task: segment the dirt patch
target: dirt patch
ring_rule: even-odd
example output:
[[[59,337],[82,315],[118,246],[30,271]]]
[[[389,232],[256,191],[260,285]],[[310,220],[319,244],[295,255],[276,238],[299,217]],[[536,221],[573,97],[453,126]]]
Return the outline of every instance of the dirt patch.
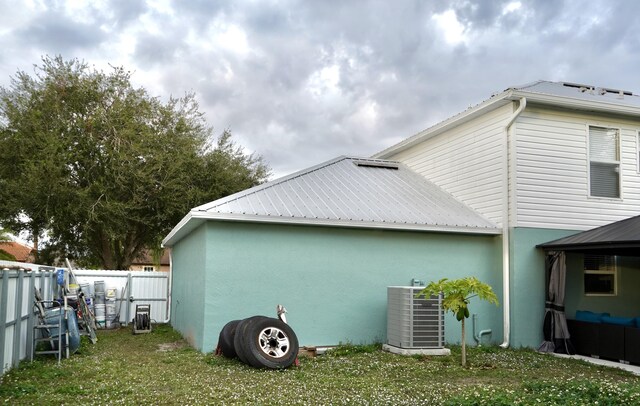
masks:
[[[158,344],[158,349],[155,351],[161,352],[165,352],[172,351],[186,347],[186,342],[182,341],[177,341],[175,342]]]

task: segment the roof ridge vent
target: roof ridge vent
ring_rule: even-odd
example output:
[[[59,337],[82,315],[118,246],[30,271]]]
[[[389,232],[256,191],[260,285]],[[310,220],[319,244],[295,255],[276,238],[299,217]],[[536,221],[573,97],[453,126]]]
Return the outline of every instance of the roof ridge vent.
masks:
[[[602,87],[604,88],[600,88],[600,93],[603,94],[609,93],[616,94],[621,98],[625,96],[625,95],[629,96],[633,96],[633,92],[619,89],[606,88]]]
[[[576,83],[564,82],[561,84],[566,87],[576,88],[583,92],[589,91],[595,89],[595,87],[590,85],[580,84]]]
[[[625,96],[633,96],[633,93],[630,91],[609,88],[603,87],[596,88],[595,86],[568,82],[563,82],[562,85],[566,87],[574,88],[578,89],[578,90],[583,93],[589,92],[593,95],[596,90],[598,95],[604,95],[609,93],[618,95],[619,98],[623,98]]]
[[[362,167],[377,168],[388,169],[399,170],[399,164],[395,162],[379,160],[355,160],[351,161],[357,166]]]

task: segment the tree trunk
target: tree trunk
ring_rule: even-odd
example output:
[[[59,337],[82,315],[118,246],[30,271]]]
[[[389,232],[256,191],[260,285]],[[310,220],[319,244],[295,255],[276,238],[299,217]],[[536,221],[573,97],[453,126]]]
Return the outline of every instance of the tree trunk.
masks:
[[[463,317],[461,321],[462,336],[461,351],[461,356],[462,360],[461,363],[463,367],[466,367],[466,350],[465,329],[465,318]]]
[[[101,248],[100,253],[100,257],[102,264],[103,269],[109,270],[114,268],[115,262],[114,257],[109,239],[103,232],[99,232],[100,246]]]
[[[39,249],[38,251],[39,245],[39,230],[35,227],[32,232],[34,249],[33,247],[33,259],[34,263],[39,263]]]

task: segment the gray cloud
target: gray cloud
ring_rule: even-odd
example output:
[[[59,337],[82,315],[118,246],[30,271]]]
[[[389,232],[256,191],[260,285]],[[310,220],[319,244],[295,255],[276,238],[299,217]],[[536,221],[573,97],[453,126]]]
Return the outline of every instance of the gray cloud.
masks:
[[[69,54],[84,49],[96,46],[106,39],[106,34],[100,30],[99,25],[88,22],[81,22],[71,19],[66,14],[54,11],[49,13],[43,14],[34,19],[27,25],[17,29],[15,37],[21,45],[28,47],[36,46],[46,52],[53,53],[60,53]]]
[[[637,16],[640,6],[636,1],[519,1],[445,1],[361,2],[326,1],[316,2],[288,1],[245,2],[205,1],[171,2],[169,10],[121,0],[104,10],[92,10],[93,21],[74,21],[63,8],[35,12],[0,38],[0,44],[11,48],[13,57],[0,56],[0,70],[5,70],[1,84],[34,53],[20,53],[14,42],[41,53],[60,53],[72,57],[124,60],[142,85],[164,97],[195,90],[210,123],[218,133],[228,128],[242,145],[264,156],[279,176],[343,154],[369,155],[467,108],[508,87],[542,79],[574,81],[639,91],[636,72],[640,62],[640,43]],[[458,36],[447,39],[434,16],[449,11],[455,13],[459,27],[450,21],[447,29],[458,29]],[[135,45],[129,55],[115,54],[107,45],[130,34]],[[149,21],[160,29],[147,31]]]

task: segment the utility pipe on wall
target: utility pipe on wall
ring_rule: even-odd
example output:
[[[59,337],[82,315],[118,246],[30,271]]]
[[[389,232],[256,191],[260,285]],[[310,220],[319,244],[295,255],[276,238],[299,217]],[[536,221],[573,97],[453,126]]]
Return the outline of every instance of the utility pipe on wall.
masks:
[[[492,330],[491,329],[487,329],[479,331],[479,333],[476,333],[478,321],[477,322],[478,316],[477,314],[473,314],[472,318],[473,324],[473,337],[479,348],[481,345],[481,341],[483,336],[492,334]]]
[[[511,116],[504,129],[503,157],[504,161],[503,180],[503,218],[502,225],[503,229],[502,238],[503,270],[503,333],[504,341],[500,346],[503,348],[508,348],[510,344],[510,247],[509,218],[510,211],[509,202],[509,142],[509,131],[512,125],[526,107],[526,98],[522,97],[519,101],[519,105],[515,112]]]

